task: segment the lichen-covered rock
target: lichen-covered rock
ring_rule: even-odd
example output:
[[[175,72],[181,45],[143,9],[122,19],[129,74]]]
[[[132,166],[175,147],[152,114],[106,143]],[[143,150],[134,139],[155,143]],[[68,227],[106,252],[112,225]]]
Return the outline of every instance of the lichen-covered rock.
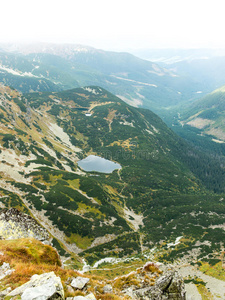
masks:
[[[11,209],[4,209],[0,211],[0,238],[8,240],[13,239],[24,238],[31,237],[41,241],[44,241],[49,239],[49,235],[47,231],[43,228],[30,216],[14,208],[9,208]]]
[[[24,300],[45,300],[49,299],[53,300],[63,300],[64,298],[64,292],[63,287],[61,281],[62,280],[53,273],[55,272],[48,272],[50,273],[46,273],[39,275],[34,275],[32,276],[30,281],[17,288],[8,294],[7,296],[13,297],[14,296],[21,295],[21,299]]]
[[[163,292],[159,288],[155,287],[145,287],[147,288],[138,289],[134,291],[134,298],[139,299],[145,299],[158,300],[162,300]]]
[[[105,285],[103,288],[103,292],[104,294],[109,293],[113,293],[113,289],[111,285],[109,284]]]

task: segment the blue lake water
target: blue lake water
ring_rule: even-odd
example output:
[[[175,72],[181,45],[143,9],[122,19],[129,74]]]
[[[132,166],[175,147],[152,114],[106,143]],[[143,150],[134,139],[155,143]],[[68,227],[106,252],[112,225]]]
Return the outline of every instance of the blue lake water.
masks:
[[[90,155],[84,159],[78,161],[78,166],[84,170],[85,171],[92,171],[104,173],[111,173],[115,170],[117,169],[121,169],[121,165],[117,163],[115,163],[109,160],[102,158],[98,156],[92,155]]]

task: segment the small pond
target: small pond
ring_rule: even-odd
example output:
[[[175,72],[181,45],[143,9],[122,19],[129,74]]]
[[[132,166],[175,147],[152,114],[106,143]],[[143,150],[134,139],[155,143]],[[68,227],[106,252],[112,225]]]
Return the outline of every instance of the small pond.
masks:
[[[90,172],[92,171],[104,173],[111,173],[115,170],[117,169],[121,169],[121,165],[117,163],[111,161],[94,155],[89,155],[89,156],[82,160],[78,161],[78,166],[84,170],[85,171]]]

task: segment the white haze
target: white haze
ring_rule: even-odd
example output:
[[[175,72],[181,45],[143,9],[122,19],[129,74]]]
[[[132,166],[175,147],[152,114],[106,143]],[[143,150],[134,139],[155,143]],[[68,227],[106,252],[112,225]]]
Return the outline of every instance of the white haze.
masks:
[[[1,12],[0,23],[1,29],[0,42],[42,42],[65,43],[72,43],[88,45],[107,50],[116,50],[120,51],[132,49],[147,48],[225,48],[224,30],[225,26],[224,9],[224,1],[222,0],[149,0],[80,0],[37,0],[8,0],[1,3]]]

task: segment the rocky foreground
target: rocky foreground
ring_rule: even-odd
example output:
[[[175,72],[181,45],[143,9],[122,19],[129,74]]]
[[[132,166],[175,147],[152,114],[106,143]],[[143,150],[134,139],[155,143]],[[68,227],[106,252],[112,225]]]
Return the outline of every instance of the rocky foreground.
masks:
[[[40,227],[37,222],[27,215],[15,209],[2,210],[0,214],[0,231],[1,235],[0,248],[0,299],[45,300],[55,299],[80,300],[85,299],[89,300],[106,299],[153,299],[162,300],[167,299],[182,300],[186,299],[183,278],[172,267],[152,262],[148,262],[142,267],[126,275],[117,277],[111,280],[101,277],[93,275],[83,275],[80,271],[69,269],[65,269],[62,265],[60,258],[56,250],[49,245],[46,245],[46,241],[49,237],[47,232]]]
[[[182,300],[186,299],[183,279],[177,272],[171,269],[168,269],[163,272],[153,263],[148,263],[142,268],[125,276],[117,278],[110,283],[99,286],[94,286],[91,278],[83,276],[81,274],[76,277],[68,277],[66,281],[63,285],[60,277],[56,276],[54,272],[44,273],[40,275],[34,274],[29,281],[22,285],[12,290],[12,287],[7,287],[0,292],[1,299],[43,300],[51,299],[58,300],[88,300],[105,299],[106,295],[110,299],[148,299],[163,300],[167,299]],[[2,277],[11,275],[14,270],[9,269],[9,264],[3,263],[0,270]],[[77,296],[71,297],[65,297],[65,290],[71,294],[77,293]],[[91,285],[94,291],[90,292]]]

